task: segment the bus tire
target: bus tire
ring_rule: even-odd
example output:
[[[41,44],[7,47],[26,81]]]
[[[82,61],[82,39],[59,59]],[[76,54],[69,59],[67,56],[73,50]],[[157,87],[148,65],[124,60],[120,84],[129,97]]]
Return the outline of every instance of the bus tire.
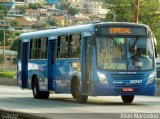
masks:
[[[32,87],[33,95],[35,99],[48,99],[49,97],[49,91],[39,91],[38,79],[36,78],[34,78],[32,85]]]
[[[134,95],[129,95],[127,96],[121,96],[122,99],[124,103],[132,103],[134,99]]]
[[[88,98],[88,96],[87,95],[83,95],[80,90],[80,84],[78,80],[76,83],[76,88],[75,93],[76,101],[79,103],[86,103]]]

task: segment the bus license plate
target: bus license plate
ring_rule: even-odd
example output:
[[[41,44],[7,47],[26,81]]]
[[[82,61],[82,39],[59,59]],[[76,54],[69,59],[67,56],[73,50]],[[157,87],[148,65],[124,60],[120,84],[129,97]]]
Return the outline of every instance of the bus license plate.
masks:
[[[133,88],[123,88],[123,92],[133,92]]]

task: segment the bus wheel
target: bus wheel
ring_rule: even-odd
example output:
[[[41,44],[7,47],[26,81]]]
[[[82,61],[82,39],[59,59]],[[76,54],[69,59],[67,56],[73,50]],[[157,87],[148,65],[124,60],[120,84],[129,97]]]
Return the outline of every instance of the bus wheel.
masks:
[[[33,81],[32,86],[33,95],[35,99],[48,99],[49,97],[49,91],[39,91],[39,87],[38,82],[36,77]]]
[[[75,93],[72,93],[72,97],[75,98],[76,98],[76,97]]]
[[[127,96],[121,96],[122,99],[124,103],[132,103],[132,102],[134,99],[134,95],[131,95]]]
[[[80,90],[80,84],[77,80],[76,84],[75,97],[77,102],[80,103],[86,103],[88,98],[88,96],[87,95],[83,95]]]

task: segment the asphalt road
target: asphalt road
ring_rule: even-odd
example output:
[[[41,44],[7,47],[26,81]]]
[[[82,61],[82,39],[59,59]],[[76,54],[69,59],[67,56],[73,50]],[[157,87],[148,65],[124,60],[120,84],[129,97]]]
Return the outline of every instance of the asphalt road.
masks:
[[[124,104],[119,96],[115,97],[114,96],[104,97],[89,97],[88,102],[85,104],[79,104],[73,99],[71,95],[67,94],[51,94],[49,99],[48,100],[44,100],[34,99],[31,90],[23,90],[18,87],[8,86],[4,86],[0,85],[0,109],[8,110],[12,111],[29,113],[31,114],[38,115],[44,117],[56,119],[107,119],[122,118],[122,117],[125,119],[126,115],[125,115],[126,113],[128,114],[132,113],[136,114],[143,113],[150,113],[159,114],[157,115],[153,115],[157,118],[160,118],[160,96],[153,97],[145,96],[136,96],[133,103],[131,104]],[[128,116],[135,116],[133,115],[127,115]]]

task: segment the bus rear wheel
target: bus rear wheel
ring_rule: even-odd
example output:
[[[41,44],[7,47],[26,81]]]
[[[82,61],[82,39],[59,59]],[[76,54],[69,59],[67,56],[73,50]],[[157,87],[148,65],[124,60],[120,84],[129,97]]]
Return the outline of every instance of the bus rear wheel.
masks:
[[[80,87],[80,83],[78,81],[76,82],[75,95],[76,101],[79,103],[86,103],[88,99],[88,96],[87,95],[83,95],[81,92]]]
[[[124,103],[132,103],[134,99],[134,95],[129,95],[127,96],[121,96],[122,99]]]
[[[39,87],[38,83],[37,78],[34,78],[32,85],[32,89],[34,98],[37,99],[48,99],[49,97],[49,91],[39,91]]]

